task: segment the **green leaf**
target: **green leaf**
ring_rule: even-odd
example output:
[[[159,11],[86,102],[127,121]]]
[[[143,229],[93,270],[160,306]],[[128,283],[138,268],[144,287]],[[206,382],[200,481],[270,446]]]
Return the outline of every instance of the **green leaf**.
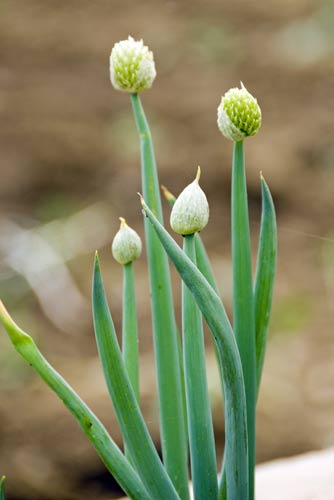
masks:
[[[227,487],[229,500],[248,500],[248,469],[247,444],[246,404],[241,362],[235,338],[222,303],[219,297],[209,284],[201,273],[179,247],[173,239],[159,222],[143,200],[142,202],[143,209],[158,235],[161,242],[184,282],[192,293],[209,327],[217,348],[220,363],[223,367],[224,385],[223,393],[225,413]]]
[[[93,280],[92,297],[94,327],[99,354],[108,390],[113,403],[118,422],[120,426],[123,438],[131,456],[131,460],[134,464],[147,490],[153,498],[161,498],[175,500],[179,498],[161,462],[148,431],[140,410],[130,381],[125,368],[106,298],[101,275],[98,257],[96,256],[95,260]]]
[[[256,350],[256,368],[257,396],[258,396],[265,352],[272,300],[277,254],[277,233],[275,211],[271,195],[268,186],[261,175],[262,205],[262,210],[260,238],[257,261],[257,266],[254,290],[255,314]],[[226,472],[223,464],[220,484],[220,500],[226,500]]]
[[[182,320],[184,364],[188,422],[192,478],[194,495],[195,499],[217,500],[218,494],[216,459],[214,436],[209,396],[208,392],[206,372],[204,338],[201,313],[190,291],[183,281],[182,286]],[[184,253],[196,264],[195,241],[194,234],[184,237]]]
[[[270,191],[263,177],[261,175],[262,205],[261,227],[258,252],[256,274],[254,290],[255,310],[256,351],[257,373],[257,390],[259,390],[265,354],[267,340],[267,336],[271,310],[275,277],[277,256],[277,232],[275,210]]]
[[[21,355],[35,370],[44,381],[57,395],[74,416],[82,429],[96,450],[108,469],[123,489],[132,499],[143,500],[150,500],[152,496],[148,494],[139,477],[107,432],[104,426],[71,387],[47,361],[42,355],[31,337],[20,329],[14,322],[6,310],[2,302],[0,300],[0,318],[15,348]]]
[[[178,493],[182,500],[189,500],[188,475],[188,446],[184,400],[182,396],[182,373],[178,345],[179,340],[174,313],[170,274],[168,260],[151,225],[145,222],[146,244],[149,272],[154,342],[159,405],[159,413],[162,451],[164,463]],[[132,94],[131,99],[134,115],[140,139],[141,155],[142,190],[149,206],[161,223],[162,221],[162,210],[157,170],[150,128],[147,120],[138,94]]]
[[[5,476],[1,476],[3,477],[0,480],[0,500],[5,500],[5,478],[6,480]]]

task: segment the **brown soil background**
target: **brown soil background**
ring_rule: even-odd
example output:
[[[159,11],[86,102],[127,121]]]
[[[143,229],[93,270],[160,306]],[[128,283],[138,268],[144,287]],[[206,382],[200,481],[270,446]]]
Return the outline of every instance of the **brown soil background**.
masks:
[[[278,215],[279,259],[271,330],[258,409],[258,462],[328,446],[333,442],[333,318],[334,262],[333,218],[334,210],[333,147],[334,29],[331,2],[321,0],[211,1],[74,1],[2,0],[0,7],[0,145],[1,157],[0,208],[1,212],[0,295],[19,324],[34,335],[46,356],[100,416],[119,443],[120,438],[100,370],[94,343],[89,302],[93,248],[99,247],[112,311],[119,332],[121,317],[121,271],[111,258],[109,247],[121,214],[143,236],[142,218],[136,193],[140,189],[139,148],[128,96],[113,91],[108,78],[108,57],[113,43],[130,35],[143,39],[155,53],[158,76],[152,90],[143,95],[143,102],[152,127],[161,181],[177,194],[194,176],[198,164],[202,165],[202,185],[208,196],[211,211],[210,224],[203,234],[227,308],[231,312],[231,273],[229,219],[231,144],[221,136],[216,126],[216,109],[223,92],[241,81],[257,96],[263,112],[263,128],[257,137],[246,141],[246,151],[253,252],[255,262],[261,203],[258,172],[263,173],[272,190]],[[111,479],[70,415],[15,352],[1,330],[0,345],[0,472],[8,477],[8,500],[72,500],[83,497],[103,500],[116,495]],[[59,274],[56,268],[44,270],[43,279],[32,287],[13,267],[22,240],[15,240],[17,233],[38,235],[61,256],[76,294],[49,292]],[[144,257],[136,264],[142,374],[141,385],[144,413],[157,443],[159,443],[146,266]],[[224,439],[219,387],[211,347],[208,341],[208,373],[214,411],[218,452],[220,457]],[[23,255],[34,277],[34,266],[44,262],[43,248],[33,243]],[[180,297],[180,282],[173,271],[176,304]]]

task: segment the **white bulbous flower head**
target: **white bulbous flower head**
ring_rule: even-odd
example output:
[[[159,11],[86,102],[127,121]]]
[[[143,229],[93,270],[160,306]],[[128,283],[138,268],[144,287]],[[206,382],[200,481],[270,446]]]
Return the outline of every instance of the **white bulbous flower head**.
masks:
[[[260,128],[262,117],[261,110],[256,99],[247,90],[241,82],[241,89],[237,88],[233,88],[225,93],[218,108],[218,120],[217,118],[218,127],[224,136],[236,142],[241,141],[247,137],[256,135]]]
[[[150,88],[156,76],[156,70],[152,52],[143,44],[143,40],[136,41],[130,35],[127,40],[121,41],[115,44],[111,52],[110,59],[110,79],[115,89],[126,92],[136,93]]]
[[[120,218],[121,223],[119,231],[116,234],[112,243],[112,254],[116,261],[123,265],[127,264],[133,261],[138,258],[141,254],[142,249],[142,245],[141,240],[138,234],[131,228],[127,224],[124,218]]]
[[[183,235],[193,234],[202,230],[207,225],[209,217],[209,207],[205,193],[203,191],[199,185],[200,172],[200,167],[198,167],[197,175],[194,181],[184,189],[176,200],[173,206],[170,218],[170,223],[173,230],[177,233]]]

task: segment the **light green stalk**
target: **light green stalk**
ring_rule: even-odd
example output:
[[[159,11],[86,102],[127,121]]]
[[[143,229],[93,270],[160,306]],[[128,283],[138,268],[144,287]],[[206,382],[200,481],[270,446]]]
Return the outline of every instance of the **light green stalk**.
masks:
[[[36,371],[44,381],[57,395],[74,416],[82,429],[96,450],[108,469],[123,489],[132,499],[143,500],[151,500],[152,497],[148,493],[137,473],[132,467],[109,435],[105,428],[95,415],[86,405],[69,385],[51,365],[46,360],[42,355],[31,337],[20,329],[14,322],[0,300],[0,318],[15,348],[19,353]]]
[[[5,478],[6,480],[5,476],[1,476],[3,477],[0,480],[0,500],[5,500]]]
[[[222,303],[219,297],[201,273],[175,242],[155,217],[142,199],[143,210],[153,226],[168,255],[185,283],[192,293],[209,327],[217,348],[220,363],[223,367],[224,387],[223,393],[225,413],[226,443],[226,464],[228,500],[248,500],[248,462],[247,439],[246,403],[241,361],[233,332]]]
[[[268,187],[263,177],[261,175],[262,207],[262,211],[260,235],[254,291],[255,311],[256,352],[257,388],[257,394],[259,393],[259,389],[263,367],[265,353],[267,341],[267,336],[271,310],[275,277],[277,256],[277,230],[274,204]]]
[[[191,465],[193,488],[195,500],[217,500],[218,492],[215,445],[211,411],[207,385],[205,359],[204,337],[201,314],[191,293],[183,281],[182,286],[182,308],[183,344],[185,379],[187,407]],[[184,253],[196,264],[195,242],[194,234],[183,237]]]
[[[124,364],[130,381],[137,401],[139,404],[139,363],[138,340],[138,334],[136,308],[135,287],[133,261],[123,265],[123,306],[122,329],[122,349]],[[125,456],[131,461],[130,454],[126,445],[124,445]]]
[[[145,222],[146,243],[149,271],[155,354],[158,388],[160,427],[163,459],[167,470],[182,500],[189,500],[187,454],[188,445],[187,441],[185,411],[182,390],[181,374],[177,332],[174,314],[171,288],[170,273],[167,257],[162,250],[161,245],[153,229],[149,224]],[[162,211],[157,171],[150,129],[138,94],[132,94],[131,98],[133,110],[140,138],[141,154],[142,190],[149,206],[157,218],[162,222]]]
[[[137,400],[139,403],[139,363],[138,340],[138,333],[136,307],[135,284],[133,262],[123,265],[123,310],[122,333],[122,348],[124,363],[127,372]]]
[[[93,314],[94,326],[99,355],[108,389],[125,444],[128,449],[132,461],[142,481],[152,498],[163,498],[167,500],[178,500],[179,498],[169,477],[160,460],[141,413],[130,381],[125,368],[105,294],[97,255],[95,259],[92,293]]]
[[[256,397],[256,361],[254,307],[252,280],[252,269],[247,194],[244,160],[244,146],[242,141],[234,143],[232,174],[232,189],[231,208],[232,220],[231,224],[232,238],[233,289],[233,328],[235,333],[241,360],[245,385],[247,408],[248,452],[249,478],[249,500],[253,500],[254,494],[255,450],[255,419]]]

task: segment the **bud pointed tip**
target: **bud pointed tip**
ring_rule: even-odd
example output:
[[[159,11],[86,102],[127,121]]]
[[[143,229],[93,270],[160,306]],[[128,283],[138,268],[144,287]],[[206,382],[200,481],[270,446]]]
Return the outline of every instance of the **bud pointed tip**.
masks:
[[[121,217],[119,217],[120,223],[120,229],[121,229],[128,226],[125,218]]]
[[[195,180],[198,184],[200,179],[201,173],[201,168],[202,167],[198,166]]]

